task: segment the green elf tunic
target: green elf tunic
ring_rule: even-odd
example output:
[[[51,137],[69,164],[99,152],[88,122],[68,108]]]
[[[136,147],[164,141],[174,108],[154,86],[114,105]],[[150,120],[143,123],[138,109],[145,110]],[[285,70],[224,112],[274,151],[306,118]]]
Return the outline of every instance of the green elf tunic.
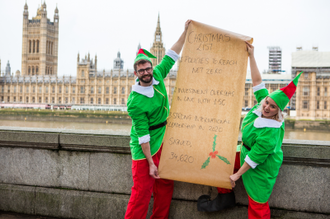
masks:
[[[129,96],[127,103],[128,109],[128,113],[132,120],[132,126],[130,135],[131,139],[130,143],[130,147],[133,160],[139,160],[146,159],[141,147],[142,143],[150,142],[150,151],[152,156],[158,152],[161,146],[165,132],[166,126],[153,130],[149,131],[149,127],[163,123],[167,118],[169,114],[169,105],[167,93],[164,82],[164,79],[179,57],[173,50],[169,50],[159,65],[155,66],[153,72],[153,85],[146,87],[140,86],[138,80],[137,80],[135,85],[132,86],[132,91]]]
[[[266,203],[270,196],[282,163],[283,161],[283,154],[281,147],[285,131],[284,126],[284,121],[280,122],[272,119],[261,118],[261,106],[260,102],[269,94],[263,83],[254,87],[253,86],[255,96],[258,102],[258,104],[251,109],[242,122],[242,140],[244,144],[251,148],[250,152],[246,147],[242,146],[241,151],[240,161],[241,167],[245,161],[252,167],[247,172],[242,175],[243,182],[248,195],[255,201],[259,203]]]

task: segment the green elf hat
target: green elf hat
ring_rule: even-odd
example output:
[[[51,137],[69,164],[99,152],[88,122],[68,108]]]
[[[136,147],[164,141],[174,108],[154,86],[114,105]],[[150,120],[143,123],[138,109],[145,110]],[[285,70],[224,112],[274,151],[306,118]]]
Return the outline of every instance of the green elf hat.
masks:
[[[273,99],[282,111],[283,111],[285,107],[289,102],[294,93],[295,93],[300,75],[304,72],[301,72],[295,77],[293,81],[292,81],[286,86],[280,89],[275,91],[268,95],[269,97]]]
[[[140,48],[135,59],[134,64],[138,61],[142,59],[150,61],[150,63],[152,63],[150,58],[156,58],[155,56],[150,53],[150,52],[146,50],[141,48],[141,50]]]

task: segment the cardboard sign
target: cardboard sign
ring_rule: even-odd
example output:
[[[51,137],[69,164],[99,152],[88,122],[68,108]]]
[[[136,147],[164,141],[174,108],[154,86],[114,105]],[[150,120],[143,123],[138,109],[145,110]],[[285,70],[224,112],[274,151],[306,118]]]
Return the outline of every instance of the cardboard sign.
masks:
[[[172,101],[159,167],[159,173],[161,178],[225,188],[231,188],[229,177],[233,172],[239,128],[246,75],[248,56],[245,41],[252,43],[252,38],[203,24],[193,20],[188,29],[178,71],[176,85]]]

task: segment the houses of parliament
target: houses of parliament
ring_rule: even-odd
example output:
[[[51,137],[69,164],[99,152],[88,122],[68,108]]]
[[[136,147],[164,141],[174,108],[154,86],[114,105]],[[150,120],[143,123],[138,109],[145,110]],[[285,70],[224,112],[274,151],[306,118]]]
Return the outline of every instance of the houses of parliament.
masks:
[[[47,7],[44,2],[37,11],[36,16],[29,19],[28,5],[24,4],[23,19],[22,55],[21,72],[11,73],[9,61],[5,71],[0,73],[0,97],[1,103],[13,103],[79,105],[100,105],[125,106],[132,87],[135,82],[134,70],[124,70],[124,63],[118,52],[113,64],[113,69],[109,71],[97,71],[97,55],[93,59],[90,55],[83,57],[77,56],[77,71],[75,77],[69,76],[57,77],[59,24],[59,9],[55,8],[53,21],[47,18]],[[330,88],[330,52],[319,52],[317,48],[310,51],[303,51],[301,47],[292,54],[292,70],[291,75],[271,74],[263,74],[262,77],[267,89],[271,92],[287,85],[300,71],[305,71],[299,82],[296,94],[290,104],[291,108],[296,108],[296,117],[304,119],[330,119],[330,95],[327,95]],[[165,55],[165,50],[162,40],[162,34],[159,15],[155,32],[153,44],[149,51],[158,58],[153,60],[153,66],[157,65]],[[253,94],[251,78],[248,73],[245,85],[245,91],[241,107],[251,107],[257,102]],[[172,69],[164,81],[166,86],[170,102],[174,91],[177,71]],[[313,63],[316,57],[322,61]],[[141,48],[139,44],[137,51]]]

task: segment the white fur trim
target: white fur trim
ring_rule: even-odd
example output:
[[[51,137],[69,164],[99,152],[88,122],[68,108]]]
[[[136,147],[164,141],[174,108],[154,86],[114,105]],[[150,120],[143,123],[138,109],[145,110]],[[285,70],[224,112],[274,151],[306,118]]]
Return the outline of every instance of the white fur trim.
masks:
[[[262,83],[253,87],[253,92],[256,93],[254,92],[258,91],[262,89],[265,89],[266,87],[265,88],[265,83]]]
[[[139,144],[141,145],[143,143],[148,143],[150,140],[150,134],[143,136],[139,138]]]
[[[269,127],[270,128],[279,128],[281,127],[283,122],[280,122],[273,119],[270,119],[259,117],[254,121],[254,127],[259,128]],[[258,112],[257,110],[256,112]]]
[[[174,51],[172,50],[168,50],[166,54],[166,55],[170,57],[175,61],[177,61],[179,59],[179,55]]]
[[[146,87],[144,86],[139,85],[139,83],[137,79],[136,78],[136,82],[135,85],[132,85],[132,91],[134,91],[138,93],[148,97],[151,98],[154,96],[154,91],[153,86],[151,86],[154,85],[158,85],[159,83],[159,81],[158,81],[153,78],[153,83],[149,86]]]
[[[250,159],[248,155],[246,155],[245,162],[249,164],[249,166],[253,169],[255,169],[257,165],[260,165],[256,163]]]
[[[257,115],[259,117],[261,117],[262,114],[260,110],[259,111],[260,106],[259,108],[253,111],[253,113]]]

